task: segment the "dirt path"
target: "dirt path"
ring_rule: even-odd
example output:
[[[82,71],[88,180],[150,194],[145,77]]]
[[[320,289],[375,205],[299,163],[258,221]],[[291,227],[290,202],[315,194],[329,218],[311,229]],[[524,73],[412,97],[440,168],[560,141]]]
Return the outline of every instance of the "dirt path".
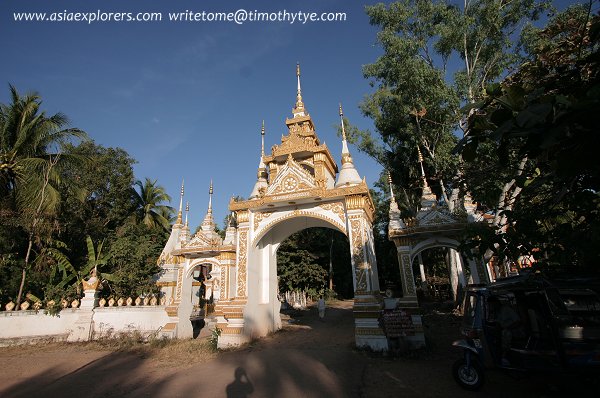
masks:
[[[354,349],[352,301],[345,301],[328,308],[325,321],[319,321],[315,308],[295,314],[292,322],[281,331],[238,350],[220,353],[216,358],[203,362],[185,359],[180,355],[174,355],[175,361],[160,361],[134,353],[101,351],[78,345],[68,345],[41,347],[13,347],[0,349],[0,397],[68,397],[74,394],[88,398],[103,397],[375,397],[401,396],[406,397],[548,397],[562,395],[542,378],[516,380],[500,373],[489,372],[484,390],[478,394],[464,392],[452,380],[449,367],[459,354],[450,347],[451,340],[457,336],[458,327],[452,315],[434,314],[425,317],[429,338],[429,348],[412,358],[387,358]]]

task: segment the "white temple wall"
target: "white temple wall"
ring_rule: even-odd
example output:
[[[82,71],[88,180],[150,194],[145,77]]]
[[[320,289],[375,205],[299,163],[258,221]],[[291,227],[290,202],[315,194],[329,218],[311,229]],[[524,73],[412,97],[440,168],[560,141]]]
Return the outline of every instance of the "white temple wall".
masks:
[[[163,306],[141,306],[139,307],[113,307],[95,308],[93,318],[93,334],[94,338],[105,336],[109,334],[127,333],[136,330],[145,335],[156,332],[169,322],[169,318]]]
[[[10,339],[40,336],[68,335],[73,328],[75,323],[79,317],[80,309],[67,309],[60,312],[60,316],[45,315],[43,311],[36,312],[32,310],[24,311],[4,311],[0,312],[0,339]]]
[[[169,268],[163,268],[163,272],[157,282],[160,284],[162,283],[165,284],[160,287],[161,297],[165,297],[165,303],[169,304],[174,299],[175,293],[175,285],[177,278],[177,270],[176,266],[173,266]]]
[[[0,345],[15,343],[19,343],[44,339],[68,340],[71,335],[76,331],[76,323],[84,319],[89,319],[92,339],[123,333],[132,333],[135,329],[143,335],[149,335],[156,332],[159,337],[160,329],[168,323],[169,319],[164,306],[135,306],[133,307],[97,307],[92,312],[79,308],[72,308],[64,309],[56,316],[44,314],[43,310],[37,312],[32,310],[24,311],[0,311]]]

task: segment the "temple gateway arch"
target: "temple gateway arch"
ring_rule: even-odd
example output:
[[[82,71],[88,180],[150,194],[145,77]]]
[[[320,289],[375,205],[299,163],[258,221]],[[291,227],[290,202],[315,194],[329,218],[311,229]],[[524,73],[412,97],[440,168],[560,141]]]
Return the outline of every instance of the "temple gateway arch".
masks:
[[[200,229],[194,236],[190,236],[186,210],[185,223],[182,215],[183,185],[178,217],[172,229],[171,235],[159,259],[162,270],[158,283],[164,296],[170,321],[163,329],[163,333],[182,338],[193,336],[193,323],[189,320],[205,315],[209,308],[206,304],[210,300],[216,325],[221,331],[218,342],[219,347],[236,346],[281,328],[278,293],[276,252],[281,242],[295,232],[312,227],[327,227],[341,232],[348,237],[355,297],[354,301],[355,337],[357,346],[367,346],[378,351],[387,349],[387,339],[379,324],[382,307],[372,229],[374,206],[365,180],[360,178],[347,146],[341,105],[342,132],[341,170],[337,165],[328,147],[318,139],[314,124],[303,103],[298,65],[296,102],[291,117],[285,120],[288,133],[282,136],[281,144],[273,146],[269,155],[264,150],[264,124],[261,132],[262,144],[255,183],[248,200],[232,200],[229,205],[232,216],[223,240],[214,231],[215,224],[212,214],[212,182],[209,192],[208,210]],[[200,273],[200,279],[193,277]]]

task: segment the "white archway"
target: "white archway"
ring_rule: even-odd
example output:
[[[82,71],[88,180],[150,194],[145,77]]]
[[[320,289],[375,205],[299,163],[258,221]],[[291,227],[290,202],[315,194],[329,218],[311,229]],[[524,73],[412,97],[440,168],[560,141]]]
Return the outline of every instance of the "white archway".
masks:
[[[281,328],[280,312],[280,302],[278,296],[277,257],[277,250],[283,241],[293,234],[308,228],[319,227],[334,229],[343,233],[337,225],[321,217],[298,215],[294,217],[282,217],[274,221],[269,227],[264,229],[255,239],[255,243],[251,246],[248,255],[248,285],[254,287],[248,290],[248,303],[245,310],[250,315],[246,318],[249,323],[249,334],[261,336]]]

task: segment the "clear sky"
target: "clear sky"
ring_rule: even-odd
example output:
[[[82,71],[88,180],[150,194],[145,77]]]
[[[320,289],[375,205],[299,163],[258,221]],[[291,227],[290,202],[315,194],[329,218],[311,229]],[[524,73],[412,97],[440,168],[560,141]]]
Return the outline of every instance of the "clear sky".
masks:
[[[207,208],[209,180],[214,180],[213,206],[216,220],[220,225],[227,212],[228,199],[234,195],[248,196],[254,185],[259,158],[261,120],[266,120],[266,152],[287,132],[284,120],[291,115],[296,93],[295,62],[301,63],[303,100],[313,119],[320,139],[326,143],[339,164],[342,144],[334,132],[339,121],[338,103],[343,102],[345,116],[360,128],[372,128],[372,122],[361,115],[358,106],[365,94],[374,91],[362,74],[362,65],[374,62],[381,51],[375,44],[377,29],[369,25],[364,9],[365,0],[76,0],[1,0],[0,5],[0,35],[2,42],[0,69],[0,103],[8,102],[8,83],[15,85],[20,92],[38,91],[44,100],[43,108],[49,113],[62,112],[69,116],[73,126],[84,130],[100,145],[123,148],[138,162],[135,166],[136,179],[148,177],[157,180],[173,198],[172,205],[177,207],[181,180],[185,177],[185,201],[190,201],[190,223],[193,229],[202,221]],[[187,12],[235,12],[239,9],[275,12],[346,12],[346,20],[339,22],[244,22],[170,22],[168,13]],[[13,12],[68,12],[99,12],[103,13],[128,12],[162,12],[162,22],[14,22]],[[378,178],[381,167],[351,147],[357,169],[369,184]]]
[[[8,102],[8,82],[21,91],[38,90],[44,101],[43,108],[52,113],[59,111],[66,113],[74,126],[83,129],[100,145],[122,147],[139,162],[135,166],[136,179],[156,178],[173,198],[172,205],[177,206],[181,181],[185,177],[185,200],[190,202],[190,222],[193,227],[200,223],[206,211],[209,181],[214,180],[213,204],[216,221],[220,224],[227,213],[227,204],[232,195],[248,196],[254,185],[259,158],[261,121],[265,119],[267,152],[286,133],[285,118],[290,117],[296,94],[296,61],[301,63],[303,97],[308,111],[314,119],[320,139],[326,142],[339,163],[341,144],[335,134],[335,125],[339,123],[338,103],[343,102],[346,116],[353,122],[365,126],[370,122],[361,117],[358,105],[364,95],[372,90],[362,76],[361,65],[375,61],[379,50],[374,46],[376,30],[369,25],[362,2],[343,0],[268,1],[200,0],[3,0],[0,4],[0,36],[3,40],[0,68],[0,102]],[[322,22],[306,23],[272,22],[236,24],[231,22],[170,22],[167,12],[204,11],[234,12],[240,8],[262,11],[346,12],[346,22]],[[106,22],[84,23],[14,22],[12,12],[98,11],[106,12],[163,12],[163,22],[130,23]],[[375,163],[353,150],[357,168],[372,183],[381,171]]]

